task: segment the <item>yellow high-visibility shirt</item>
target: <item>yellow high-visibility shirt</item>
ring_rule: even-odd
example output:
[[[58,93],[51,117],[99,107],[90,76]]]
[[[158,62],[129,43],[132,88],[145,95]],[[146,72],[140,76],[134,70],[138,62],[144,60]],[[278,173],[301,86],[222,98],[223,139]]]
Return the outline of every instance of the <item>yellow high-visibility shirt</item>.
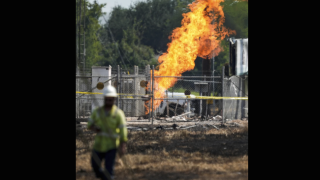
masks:
[[[126,121],[125,117],[124,112],[115,105],[113,105],[110,111],[106,115],[103,106],[98,108],[93,111],[90,118],[89,118],[87,127],[90,128],[93,124],[101,129],[101,131],[96,135],[94,144],[93,149],[99,152],[106,152],[109,150],[114,149],[119,147],[120,141],[123,142],[127,142],[127,134]]]

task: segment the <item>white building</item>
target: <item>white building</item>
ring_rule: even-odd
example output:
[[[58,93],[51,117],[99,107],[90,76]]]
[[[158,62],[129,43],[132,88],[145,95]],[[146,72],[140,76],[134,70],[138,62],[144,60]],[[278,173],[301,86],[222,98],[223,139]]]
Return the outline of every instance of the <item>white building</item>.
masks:
[[[101,89],[96,88],[99,82],[104,84],[104,86],[111,85],[111,73],[112,67],[110,66],[92,66],[92,85],[91,85],[93,90],[91,91],[94,93],[103,93],[103,88]],[[103,105],[103,95],[101,94],[92,94],[91,98],[92,96],[91,112],[96,108]]]

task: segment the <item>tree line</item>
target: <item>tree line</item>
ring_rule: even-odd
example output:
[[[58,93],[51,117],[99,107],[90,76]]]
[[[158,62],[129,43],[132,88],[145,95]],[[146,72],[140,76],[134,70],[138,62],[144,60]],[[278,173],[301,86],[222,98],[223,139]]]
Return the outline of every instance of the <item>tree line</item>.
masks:
[[[157,57],[167,50],[167,43],[170,43],[169,37],[174,29],[181,26],[182,14],[190,11],[188,5],[194,0],[147,0],[145,1],[136,1],[128,8],[124,8],[118,5],[109,12],[110,17],[104,25],[100,25],[98,20],[106,15],[106,12],[102,12],[102,8],[108,4],[99,4],[95,1],[92,3],[86,2],[85,25],[86,67],[90,67],[94,65],[104,66],[109,65],[113,66],[120,65],[122,69],[133,69],[134,64],[142,68],[148,64],[158,66]],[[221,5],[225,14],[225,26],[236,31],[235,38],[248,38],[248,1],[225,0]],[[221,41],[221,47],[225,50],[215,57],[215,68],[218,72],[228,60],[229,47],[227,41]],[[195,63],[194,73],[202,69],[202,65],[201,58],[197,58]]]

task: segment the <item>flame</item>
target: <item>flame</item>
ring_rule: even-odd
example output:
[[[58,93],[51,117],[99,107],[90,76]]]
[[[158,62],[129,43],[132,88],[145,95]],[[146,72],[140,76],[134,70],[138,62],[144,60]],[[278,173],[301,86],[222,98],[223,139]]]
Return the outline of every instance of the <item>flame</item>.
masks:
[[[234,34],[237,32],[228,29],[223,26],[225,19],[224,13],[220,4],[223,0],[197,0],[188,5],[191,11],[187,13],[183,13],[183,19],[181,23],[182,27],[175,28],[169,38],[171,42],[167,44],[168,46],[167,52],[161,55],[157,61],[161,64],[157,67],[160,69],[154,71],[154,76],[181,76],[182,73],[194,69],[195,64],[195,60],[197,56],[204,58],[211,58],[218,55],[221,52],[220,41],[230,34]],[[177,78],[155,78],[154,90],[155,88],[154,97],[157,98],[164,98],[165,96],[164,91],[176,84]],[[154,100],[154,110],[159,106],[162,100]],[[146,105],[146,113],[149,113],[149,107]],[[148,84],[148,89],[150,89],[151,83]],[[213,19],[214,23],[212,24]]]

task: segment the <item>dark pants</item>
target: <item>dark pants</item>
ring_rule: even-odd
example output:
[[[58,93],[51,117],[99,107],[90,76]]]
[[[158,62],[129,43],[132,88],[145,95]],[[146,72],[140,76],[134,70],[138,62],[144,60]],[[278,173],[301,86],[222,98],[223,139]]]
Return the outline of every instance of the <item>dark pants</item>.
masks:
[[[94,150],[93,151],[92,153],[95,153],[101,162],[104,157],[105,163],[105,168],[108,172],[111,177],[112,180],[114,175],[113,169],[114,169],[115,160],[117,149],[113,149],[103,153],[102,152],[98,152]],[[92,156],[91,157],[91,164],[95,173],[97,178],[101,178],[104,180],[108,180],[106,176],[104,174],[99,167],[99,166]],[[102,166],[101,168],[103,168]],[[101,167],[101,164],[100,165]]]

